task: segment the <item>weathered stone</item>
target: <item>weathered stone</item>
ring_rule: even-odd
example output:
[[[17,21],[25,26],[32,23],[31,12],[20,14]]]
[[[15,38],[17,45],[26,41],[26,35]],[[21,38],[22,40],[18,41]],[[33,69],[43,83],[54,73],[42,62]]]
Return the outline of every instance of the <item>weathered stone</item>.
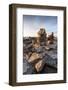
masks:
[[[40,44],[36,43],[34,44],[33,45],[34,48],[39,48],[40,46]]]
[[[32,64],[28,63],[26,59],[24,59],[23,62],[23,74],[30,74],[34,73],[34,66],[33,68]]]
[[[43,58],[47,65],[51,66],[55,68],[57,68],[57,60],[56,56],[52,56],[54,54],[51,54],[51,57],[49,54],[49,53],[44,55],[46,56]]]
[[[25,47],[29,49],[30,48],[32,48],[32,43],[28,45]]]
[[[26,59],[28,60],[32,54],[32,52],[28,52],[30,53],[26,54]]]
[[[54,40],[53,44],[48,44],[47,46],[52,49],[56,49],[57,51],[57,42],[55,41]]]
[[[32,42],[31,44],[27,44],[24,48],[23,46],[23,51],[24,53],[28,53],[32,51]]]
[[[48,44],[53,44],[53,40],[48,40]]]
[[[40,72],[43,68],[45,64],[45,60],[41,60],[39,61],[35,64],[35,68],[37,72]]]
[[[45,49],[49,51],[51,49],[47,46],[45,46]]]
[[[32,45],[36,43],[37,43],[37,37],[34,37],[32,40]]]
[[[32,40],[24,40],[26,39],[23,40],[24,44],[28,44],[32,43]]]
[[[28,61],[30,63],[35,63],[39,61],[39,59],[43,58],[41,57],[42,56],[37,53],[32,53],[32,54]]]
[[[43,47],[39,46],[41,47],[36,48],[38,47],[35,47],[35,51],[38,53],[44,52],[43,51]]]

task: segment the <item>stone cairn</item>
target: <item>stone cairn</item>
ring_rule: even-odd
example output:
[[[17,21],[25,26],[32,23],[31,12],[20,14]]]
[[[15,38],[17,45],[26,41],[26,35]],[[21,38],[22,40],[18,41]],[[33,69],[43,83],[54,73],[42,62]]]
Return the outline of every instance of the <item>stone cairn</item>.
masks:
[[[37,38],[36,36],[35,40],[32,41],[34,47],[38,47],[37,48],[41,46],[42,45],[46,45],[46,34],[47,36],[45,29],[44,28],[40,28],[40,29],[37,33]]]
[[[48,36],[48,44],[53,44],[54,42],[54,33],[52,31],[51,35]]]
[[[38,33],[37,32],[38,36],[37,39],[37,43],[39,43],[41,45],[43,41],[46,46],[46,34],[47,36],[45,29],[43,28],[42,27]]]
[[[31,48],[33,47],[33,49],[38,48],[44,45],[46,47],[44,48],[48,50],[50,49],[46,46],[48,41],[49,44],[53,44],[54,40],[54,33],[52,31],[52,34],[48,36],[48,37],[47,39],[47,34],[45,29],[43,28],[42,28],[38,31],[37,35],[39,36],[37,37],[36,38],[32,40],[32,44],[28,47]],[[31,63],[34,67],[37,72],[40,72],[43,68],[46,62],[45,61],[44,59],[43,61],[43,56],[39,53],[38,53],[35,51],[31,52],[30,50],[27,50],[28,54],[27,52],[26,57],[28,61],[28,63]]]

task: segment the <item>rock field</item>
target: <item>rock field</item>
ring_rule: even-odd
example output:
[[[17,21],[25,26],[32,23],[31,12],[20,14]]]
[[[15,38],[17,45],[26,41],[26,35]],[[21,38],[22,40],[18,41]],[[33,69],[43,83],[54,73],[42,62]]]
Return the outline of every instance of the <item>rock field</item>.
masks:
[[[23,37],[23,73],[24,75],[31,74],[40,74],[53,73],[57,73],[57,37],[53,37],[53,38],[50,37],[54,35],[50,35],[48,39],[46,38],[47,39],[43,39],[42,36],[40,36],[41,40],[43,40],[43,41],[41,41],[40,40],[39,38],[35,37]],[[46,40],[45,42],[44,40]]]

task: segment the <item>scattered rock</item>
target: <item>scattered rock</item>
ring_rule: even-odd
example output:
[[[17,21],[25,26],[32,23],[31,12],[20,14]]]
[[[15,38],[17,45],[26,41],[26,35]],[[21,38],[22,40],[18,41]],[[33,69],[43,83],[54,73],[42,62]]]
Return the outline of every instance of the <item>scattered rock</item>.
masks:
[[[41,47],[36,48],[38,47],[35,47],[35,52],[40,53],[42,53],[44,49],[42,48],[44,47],[39,46]]]
[[[23,52],[26,53],[32,52],[32,42],[31,44],[27,44],[27,46],[25,45],[23,45]],[[25,47],[24,48],[24,46],[25,46]]]
[[[28,52],[30,53],[26,54],[26,59],[28,60],[32,54],[32,52]]]
[[[29,74],[34,73],[34,66],[33,68],[32,64],[28,63],[26,59],[24,59],[23,62],[23,74]]]
[[[49,51],[51,49],[47,46],[45,46],[45,49]]]
[[[32,42],[31,44],[29,44],[25,47],[28,49],[32,48]]]
[[[46,71],[46,68],[44,68],[46,65],[50,65],[48,66],[56,68],[54,70],[55,73],[57,69],[57,39],[58,38],[54,37],[54,33],[52,31],[52,34],[48,36],[48,37],[47,39],[47,34],[44,28],[41,28],[37,34],[38,34],[38,37],[24,37],[23,40],[23,57],[24,61],[23,64],[24,62],[23,67],[23,74],[32,74],[36,72],[34,71],[35,69],[37,73],[38,73],[42,72],[43,73],[49,72],[51,71]],[[52,71],[53,73],[53,68],[52,69],[51,73]],[[49,69],[51,68],[47,68],[47,70]],[[43,68],[44,70],[44,72],[43,72]]]
[[[33,45],[34,48],[39,48],[40,46],[40,44],[36,43],[34,44]]]

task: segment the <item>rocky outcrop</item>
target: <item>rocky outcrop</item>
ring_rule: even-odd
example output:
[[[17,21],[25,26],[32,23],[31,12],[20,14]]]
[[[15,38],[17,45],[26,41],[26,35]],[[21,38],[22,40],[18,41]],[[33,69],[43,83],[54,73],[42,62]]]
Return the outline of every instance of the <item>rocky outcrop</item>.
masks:
[[[39,32],[38,33],[38,37],[24,37],[23,40],[23,64],[24,62],[23,67],[23,71],[24,69],[23,74],[29,74],[44,73],[52,73],[53,71],[53,73],[57,72],[57,41],[56,36],[54,40],[54,34],[52,33],[48,38],[45,30],[46,29],[41,28]],[[51,72],[50,70],[51,67]],[[47,71],[48,70],[50,71]]]

